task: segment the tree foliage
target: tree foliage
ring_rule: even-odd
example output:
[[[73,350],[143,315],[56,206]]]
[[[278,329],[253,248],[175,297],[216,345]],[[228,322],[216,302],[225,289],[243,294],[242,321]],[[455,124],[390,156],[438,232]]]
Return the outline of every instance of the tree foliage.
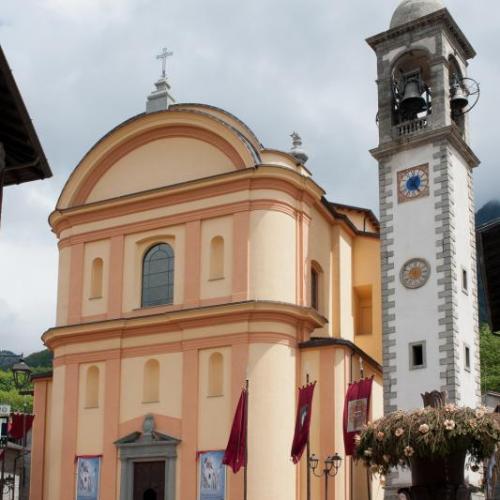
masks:
[[[25,412],[30,413],[32,412],[33,400],[32,396],[26,396],[20,395],[14,385],[13,377],[11,371],[0,370],[0,404],[6,404],[10,405],[13,412]]]
[[[51,369],[53,357],[53,353],[47,349],[37,352],[31,354],[25,358],[25,362],[32,368],[42,368],[46,371]]]
[[[481,328],[480,335],[481,376],[481,389],[483,393],[490,391],[500,392],[500,336],[493,335],[489,328],[485,323]]]

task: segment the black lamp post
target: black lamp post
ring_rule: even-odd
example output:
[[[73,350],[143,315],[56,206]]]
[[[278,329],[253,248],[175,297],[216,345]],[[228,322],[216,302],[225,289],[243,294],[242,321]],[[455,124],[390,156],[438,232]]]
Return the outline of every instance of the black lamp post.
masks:
[[[31,376],[32,372],[31,368],[27,365],[23,359],[21,358],[17,363],[12,366],[12,370],[15,387],[19,391],[21,395],[31,395],[34,393],[30,390],[26,390],[31,380]]]
[[[21,357],[17,363],[12,366],[12,372],[15,386],[21,395],[33,395],[33,390],[27,389],[31,381],[32,370]],[[26,413],[23,411],[23,423],[22,446],[22,451],[14,462],[14,476],[17,468],[17,462],[20,457],[23,461],[22,478],[20,482],[19,494],[24,498],[25,476],[25,466],[24,462],[26,454],[28,453],[26,449]],[[14,497],[14,489],[13,491],[13,499]]]
[[[325,500],[328,500],[328,481],[329,477],[334,477],[336,476],[341,465],[342,459],[338,453],[336,453],[327,457],[324,461],[324,466],[322,471],[316,472],[319,464],[319,460],[315,454],[311,455],[308,459],[308,465],[314,476],[320,478],[323,476],[325,480]]]

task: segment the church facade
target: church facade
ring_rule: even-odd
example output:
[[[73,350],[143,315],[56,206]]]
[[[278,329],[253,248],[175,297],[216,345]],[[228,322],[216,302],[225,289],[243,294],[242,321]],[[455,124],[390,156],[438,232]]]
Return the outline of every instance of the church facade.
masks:
[[[237,118],[221,109],[199,104],[171,104],[165,79],[151,99],[147,111],[121,124],[94,145],[71,174],[49,219],[60,246],[57,324],[43,334],[44,344],[54,352],[53,374],[35,377],[35,411],[30,500],[68,500],[77,498],[77,469],[80,458],[96,459],[100,500],[159,498],[170,500],[200,499],[200,453],[225,449],[236,404],[246,379],[249,385],[248,434],[248,499],[253,500],[306,500],[307,455],[295,466],[290,458],[299,386],[316,380],[310,448],[321,460],[336,452],[344,459],[336,477],[330,481],[329,498],[359,500],[380,495],[380,488],[368,480],[367,472],[344,456],[342,421],[344,398],[349,383],[362,377],[374,377],[371,419],[382,414],[380,254],[378,221],[369,210],[329,202],[304,165],[305,156],[296,143],[291,153],[264,148],[251,130]],[[244,476],[226,470],[225,499],[243,500]],[[313,499],[324,494],[324,480],[311,478]]]

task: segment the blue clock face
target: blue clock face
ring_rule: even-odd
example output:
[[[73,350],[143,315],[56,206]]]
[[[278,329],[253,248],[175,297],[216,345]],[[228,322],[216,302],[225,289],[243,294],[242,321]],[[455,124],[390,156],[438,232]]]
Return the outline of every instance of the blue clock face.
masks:
[[[398,173],[398,183],[399,201],[407,201],[413,199],[415,199],[428,194],[429,186],[428,166],[423,167],[417,167],[408,169]]]

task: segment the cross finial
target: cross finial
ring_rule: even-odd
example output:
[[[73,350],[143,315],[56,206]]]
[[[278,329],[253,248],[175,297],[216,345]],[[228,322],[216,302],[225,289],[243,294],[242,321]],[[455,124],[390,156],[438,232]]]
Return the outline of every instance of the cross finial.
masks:
[[[158,60],[162,59],[162,77],[165,78],[166,76],[166,59],[174,54],[172,53],[174,52],[169,52],[167,48],[164,47],[161,53],[156,56],[157,61]]]

